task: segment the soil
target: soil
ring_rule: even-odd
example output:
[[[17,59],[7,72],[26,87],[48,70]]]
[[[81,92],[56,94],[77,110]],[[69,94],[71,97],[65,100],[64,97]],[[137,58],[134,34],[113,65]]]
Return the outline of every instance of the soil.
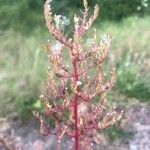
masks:
[[[36,121],[35,122],[31,121],[27,123],[24,123],[17,119],[17,117],[11,117],[9,118],[1,118],[0,121],[0,150],[56,150],[57,141],[55,137],[53,136],[46,137],[42,137],[39,133],[39,128]],[[134,106],[126,111],[124,118],[122,121],[121,126],[122,129],[129,132],[132,132],[133,134],[129,139],[129,137],[121,139],[115,140],[113,143],[109,141],[102,135],[101,134],[102,140],[102,141],[100,145],[93,145],[93,149],[96,150],[150,150],[150,118],[149,120],[150,112],[150,106],[138,105],[134,105]],[[62,149],[60,150],[72,150],[72,140],[63,140],[65,141],[61,141]],[[6,143],[7,147],[4,146]]]

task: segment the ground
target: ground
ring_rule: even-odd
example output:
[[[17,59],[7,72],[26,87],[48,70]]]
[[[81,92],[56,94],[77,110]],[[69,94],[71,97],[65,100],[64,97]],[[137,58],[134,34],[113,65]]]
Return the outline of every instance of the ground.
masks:
[[[95,150],[146,150],[150,150],[150,141],[149,143],[150,135],[150,122],[149,118],[150,112],[150,106],[146,106],[145,104],[137,104],[139,105],[135,105],[126,112],[124,117],[121,123],[121,128],[126,131],[128,132],[132,132],[133,134],[129,137],[116,140],[113,142],[108,141],[103,135],[101,135],[102,139],[102,141],[100,145],[94,145],[93,148]],[[10,138],[10,144],[11,144],[13,140],[18,146],[17,150],[19,150],[20,146],[22,148],[20,150],[52,150],[56,149],[56,141],[55,137],[43,137],[39,134],[39,130],[35,122],[32,121],[27,123],[23,123],[15,117],[10,116],[12,117],[6,118],[1,118],[0,122],[1,124],[0,132],[0,137],[9,135],[7,142]],[[62,142],[62,146],[64,150],[69,149],[67,150],[72,149],[70,140],[66,140],[68,141]],[[1,150],[5,150],[1,144],[0,149]]]

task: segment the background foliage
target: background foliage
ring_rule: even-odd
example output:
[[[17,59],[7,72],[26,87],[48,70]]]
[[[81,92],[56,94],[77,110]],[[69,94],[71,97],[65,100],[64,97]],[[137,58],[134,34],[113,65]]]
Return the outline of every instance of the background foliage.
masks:
[[[11,26],[12,27],[23,30],[23,26],[31,27],[42,26],[43,26],[43,8],[44,0],[1,0],[0,3],[0,20],[3,20],[0,25],[0,28],[5,29]],[[126,17],[133,15],[137,15],[142,16],[148,14],[149,14],[149,0],[89,0],[89,5],[91,6],[95,4],[96,3],[98,3],[101,9],[101,14],[99,18],[101,19],[114,20],[120,20]],[[62,12],[67,15],[71,16],[75,13],[73,12],[78,12],[79,8],[82,8],[82,1],[80,0],[62,0],[64,1],[57,0],[53,0],[53,8],[57,13],[62,14]]]
[[[40,104],[37,101],[45,86],[47,65],[45,56],[39,44],[46,41],[49,39],[53,43],[46,29],[43,14],[43,6],[44,0],[0,0],[0,93],[0,116],[5,116],[13,112],[17,112],[24,118],[31,115],[31,110],[41,108]],[[149,73],[150,67],[150,46],[149,42],[150,36],[150,14],[149,10],[150,2],[149,0],[89,0],[91,9],[95,2],[99,3],[101,9],[101,13],[95,25],[97,32],[100,36],[104,33],[109,33],[112,37],[112,48],[108,62],[115,64],[117,73],[117,79],[115,87],[109,97],[111,105],[115,104],[115,100],[122,107],[130,107],[131,104],[137,102],[149,104],[150,100],[150,77]],[[79,13],[79,8],[82,8],[81,0],[53,0],[53,10],[58,14],[66,15],[70,18],[75,13]],[[120,137],[123,131],[113,129],[113,133],[109,132],[107,133],[113,137]],[[86,35],[90,38],[92,34],[93,30]],[[68,33],[72,27],[71,24],[67,29]]]

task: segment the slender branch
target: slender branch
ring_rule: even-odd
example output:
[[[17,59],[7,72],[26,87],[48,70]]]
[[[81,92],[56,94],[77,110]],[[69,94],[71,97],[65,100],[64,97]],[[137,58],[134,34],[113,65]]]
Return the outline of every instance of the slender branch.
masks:
[[[75,126],[75,150],[78,150],[78,114],[77,110],[78,104],[78,96],[79,95],[75,94],[74,103],[74,112]],[[76,58],[74,58],[73,61],[74,72],[75,82],[79,81],[78,80],[77,64]],[[77,87],[77,93],[79,91],[79,87]]]
[[[50,6],[48,2],[49,1],[47,1],[44,6],[44,12],[46,23],[46,25],[48,29],[49,33],[51,33],[54,37],[55,39],[59,41],[59,42],[63,44],[70,49],[72,49],[72,44],[69,40],[65,39],[65,37],[62,32],[53,25],[51,16],[52,14]]]

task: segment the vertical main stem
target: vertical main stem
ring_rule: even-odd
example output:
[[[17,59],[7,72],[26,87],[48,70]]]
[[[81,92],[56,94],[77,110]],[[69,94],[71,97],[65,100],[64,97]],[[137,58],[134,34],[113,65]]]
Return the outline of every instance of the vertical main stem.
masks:
[[[75,124],[75,150],[78,150],[78,128],[77,123],[78,125],[78,120],[77,107],[77,99],[78,101],[76,94],[75,96],[75,103],[74,110]]]
[[[78,104],[78,96],[79,95],[75,94],[74,103],[74,112],[75,126],[75,137],[74,135],[75,141],[75,150],[78,150],[78,136],[79,138],[78,133],[78,114],[77,110]],[[78,80],[78,76],[77,65],[77,61],[75,57],[73,60],[74,74],[75,79],[76,83]],[[77,92],[79,90],[78,86],[77,88]]]

